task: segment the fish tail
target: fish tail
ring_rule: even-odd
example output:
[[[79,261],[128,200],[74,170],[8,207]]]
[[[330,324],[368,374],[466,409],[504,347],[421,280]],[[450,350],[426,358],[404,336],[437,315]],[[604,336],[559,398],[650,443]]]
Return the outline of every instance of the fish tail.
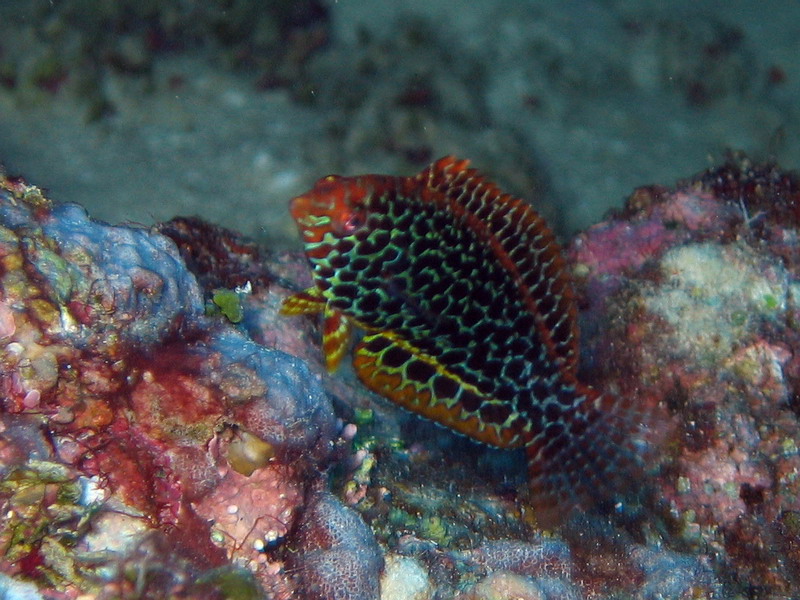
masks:
[[[658,420],[656,407],[643,402],[635,406],[619,397],[599,392],[589,387],[577,385],[572,401],[559,419],[550,422],[526,444],[531,497],[530,501],[539,525],[550,527],[562,522],[576,509],[585,511],[600,508],[618,507],[645,492],[646,467],[663,437],[655,433]]]

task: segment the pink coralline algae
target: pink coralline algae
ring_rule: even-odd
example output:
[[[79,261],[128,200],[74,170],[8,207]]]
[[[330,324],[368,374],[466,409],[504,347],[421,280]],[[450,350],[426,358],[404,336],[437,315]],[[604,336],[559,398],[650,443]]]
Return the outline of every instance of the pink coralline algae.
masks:
[[[800,179],[772,165],[759,165],[734,155],[726,163],[679,184],[675,190],[644,188],[633,194],[623,214],[591,228],[572,243],[570,257],[582,299],[587,364],[595,379],[634,397],[656,399],[673,415],[663,424],[667,439],[651,485],[671,534],[666,537],[676,547],[689,548],[713,566],[727,586],[726,597],[782,598],[794,596],[800,587],[800,565],[792,551],[798,540],[797,516],[800,512],[800,413],[797,357],[800,353],[800,306],[797,302],[800,280]]]

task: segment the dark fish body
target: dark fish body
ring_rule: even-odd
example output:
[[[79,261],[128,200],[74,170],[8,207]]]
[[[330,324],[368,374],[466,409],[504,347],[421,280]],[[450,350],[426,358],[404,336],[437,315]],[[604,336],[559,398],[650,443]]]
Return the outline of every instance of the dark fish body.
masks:
[[[577,381],[578,337],[574,299],[559,247],[542,217],[522,201],[504,193],[461,160],[446,156],[415,177],[367,176],[322,178],[310,192],[292,200],[291,208],[313,269],[314,287],[285,300],[284,314],[325,313],[323,344],[329,368],[335,368],[347,349],[350,322],[367,331],[354,353],[354,367],[365,385],[407,409],[482,442],[502,448],[526,447],[533,501],[542,518],[580,504],[619,477],[621,467],[631,461],[625,412],[614,398],[600,394]]]

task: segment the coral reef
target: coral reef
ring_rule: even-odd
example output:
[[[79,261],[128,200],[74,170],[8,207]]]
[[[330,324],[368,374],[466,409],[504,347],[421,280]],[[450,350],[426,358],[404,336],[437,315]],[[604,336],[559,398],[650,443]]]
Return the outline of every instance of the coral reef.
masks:
[[[0,182],[0,386],[0,506],[5,517],[0,528],[0,590],[61,595],[226,598],[419,598],[770,598],[792,597],[800,585],[800,408],[800,335],[798,215],[800,180],[792,173],[735,155],[726,162],[668,188],[640,187],[618,213],[575,238],[565,252],[582,311],[582,378],[631,400],[663,405],[667,417],[653,425],[653,439],[663,440],[635,497],[601,515],[580,515],[544,533],[525,498],[524,456],[486,449],[397,410],[359,385],[351,369],[327,376],[314,320],[280,318],[281,300],[311,283],[302,257],[263,251],[233,233],[187,218],[151,228],[113,227],[90,220],[78,206],[51,203],[38,189],[6,176]]]
[[[293,527],[309,485],[320,478],[338,429],[327,396],[301,360],[252,342],[223,316],[204,316],[202,291],[171,240],[148,229],[110,226],[90,220],[79,206],[52,203],[23,181],[4,178],[0,182],[2,345],[0,383],[3,394],[2,496],[5,518],[0,536],[4,541],[3,572],[49,582],[57,589],[98,593],[109,586],[122,591],[138,585],[137,593],[168,595],[177,586],[222,586],[208,572],[232,564],[252,570],[258,583],[277,597],[291,593],[292,583],[285,582],[275,550]],[[115,559],[137,565],[145,556],[173,572],[167,579],[153,574],[136,583],[124,569],[113,569]],[[108,577],[105,584],[91,576],[98,568],[90,554],[112,552],[102,563]],[[126,542],[104,545],[104,528],[121,533]]]
[[[770,597],[790,596],[800,583],[800,571],[782,555],[797,542],[794,532],[784,524],[798,511],[799,423],[795,400],[797,383],[794,364],[798,350],[797,315],[798,250],[797,211],[800,194],[797,176],[770,164],[754,164],[744,156],[732,155],[724,164],[680,183],[675,190],[643,188],[634,193],[622,215],[589,229],[572,243],[571,256],[584,300],[587,367],[594,377],[635,396],[656,398],[672,411],[674,432],[654,484],[666,512],[676,521],[668,538],[673,545],[705,555],[733,596]]]

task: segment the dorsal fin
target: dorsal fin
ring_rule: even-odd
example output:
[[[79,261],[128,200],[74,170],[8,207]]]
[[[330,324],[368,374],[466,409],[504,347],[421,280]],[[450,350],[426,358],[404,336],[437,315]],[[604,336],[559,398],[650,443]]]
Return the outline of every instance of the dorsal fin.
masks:
[[[577,314],[574,296],[560,248],[553,234],[541,216],[522,200],[505,193],[474,169],[469,168],[469,161],[448,156],[439,160],[417,176],[417,185],[423,186],[422,195],[427,201],[448,203],[451,210],[462,213],[467,223],[486,237],[500,263],[513,273],[526,304],[534,316],[538,335],[544,340],[552,354],[570,374],[576,375],[578,360],[578,337]]]

